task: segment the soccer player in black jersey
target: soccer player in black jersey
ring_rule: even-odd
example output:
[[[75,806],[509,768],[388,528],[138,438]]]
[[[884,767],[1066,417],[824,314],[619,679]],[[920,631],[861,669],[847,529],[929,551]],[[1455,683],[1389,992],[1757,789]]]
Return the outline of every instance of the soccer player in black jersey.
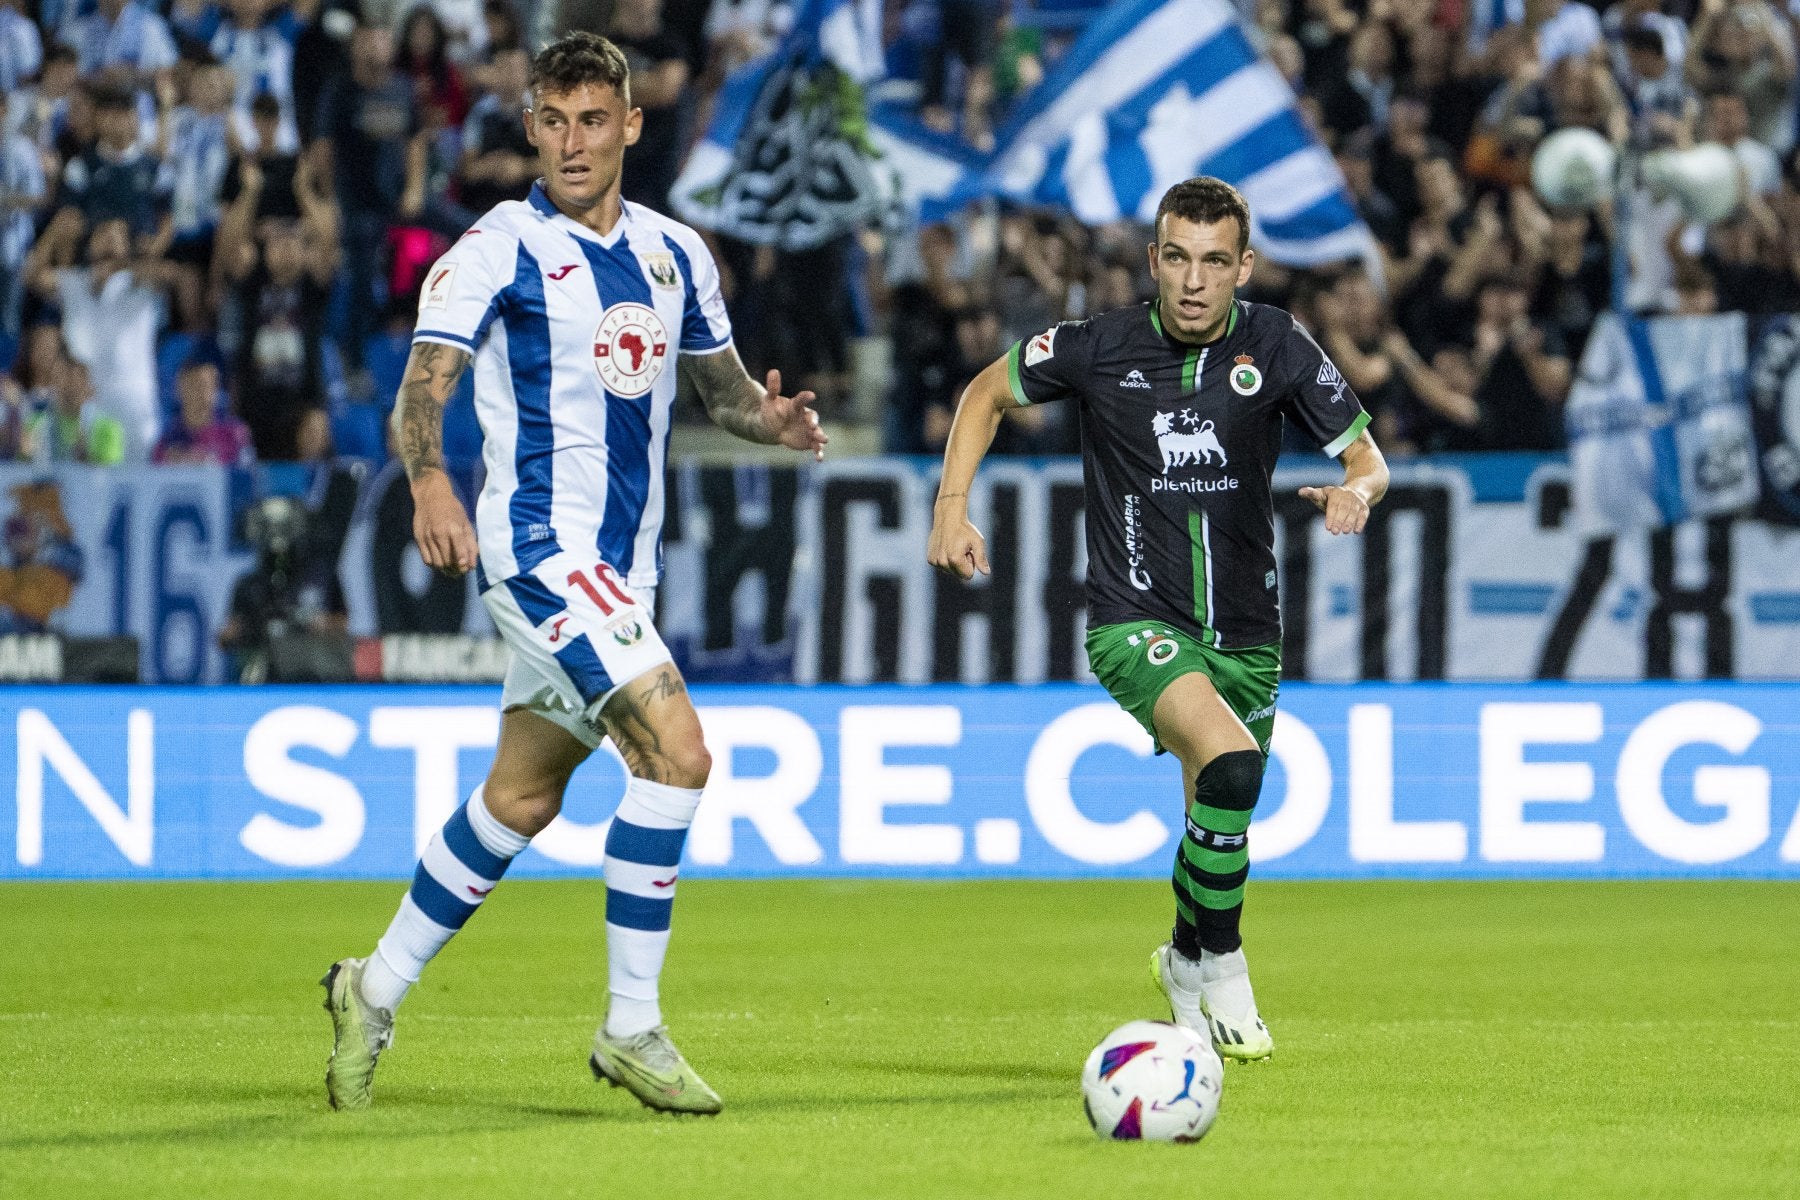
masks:
[[[1058,399],[1078,403],[1086,493],[1089,660],[1100,682],[1182,766],[1186,823],[1174,869],[1176,915],[1173,938],[1153,955],[1152,969],[1178,1023],[1210,1036],[1220,1054],[1241,1060],[1268,1057],[1274,1043],[1256,1008],[1239,931],[1248,860],[1247,837],[1271,738],[1280,671],[1280,637],[1271,481],[1285,419],[1294,422],[1346,471],[1342,485],[1299,489],[1321,511],[1330,534],[1358,534],[1387,487],[1388,473],[1358,399],[1312,337],[1287,312],[1234,297],[1253,271],[1248,205],[1234,187],[1214,178],[1195,178],[1173,186],[1160,201],[1149,258],[1158,300],[1058,325],[1018,344],[977,376],[962,395],[947,446],[929,550],[931,564],[966,579],[989,570],[984,539],[967,515],[967,493],[1005,410]]]

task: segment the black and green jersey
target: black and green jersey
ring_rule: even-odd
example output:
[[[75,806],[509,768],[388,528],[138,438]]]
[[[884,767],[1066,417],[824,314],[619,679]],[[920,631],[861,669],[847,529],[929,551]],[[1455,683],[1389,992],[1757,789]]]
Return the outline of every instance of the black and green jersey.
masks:
[[[1293,421],[1330,456],[1343,452],[1370,420],[1336,367],[1291,315],[1278,308],[1235,300],[1223,337],[1206,346],[1190,346],[1166,335],[1154,305],[1138,305],[1059,325],[1014,346],[1007,356],[1011,389],[1019,405],[1069,399],[1079,402],[1085,479],[1090,628],[1147,617],[1190,630],[1203,644],[1227,649],[1257,646],[1280,640],[1271,478],[1280,447],[1283,416]]]

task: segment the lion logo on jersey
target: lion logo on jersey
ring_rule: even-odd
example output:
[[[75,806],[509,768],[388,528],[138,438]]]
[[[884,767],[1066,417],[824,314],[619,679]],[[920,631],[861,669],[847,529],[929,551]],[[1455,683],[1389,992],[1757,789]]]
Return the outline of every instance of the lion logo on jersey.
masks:
[[[1227,464],[1227,458],[1215,431],[1214,421],[1198,421],[1191,409],[1183,409],[1179,415],[1188,432],[1175,431],[1176,414],[1156,413],[1151,426],[1161,453],[1164,475],[1168,474],[1170,467],[1193,464],[1212,465],[1213,455],[1217,456],[1217,467],[1224,468]]]
[[[636,398],[649,392],[666,366],[669,344],[666,327],[653,309],[637,303],[621,303],[606,309],[594,336],[595,368],[607,390],[623,398]]]

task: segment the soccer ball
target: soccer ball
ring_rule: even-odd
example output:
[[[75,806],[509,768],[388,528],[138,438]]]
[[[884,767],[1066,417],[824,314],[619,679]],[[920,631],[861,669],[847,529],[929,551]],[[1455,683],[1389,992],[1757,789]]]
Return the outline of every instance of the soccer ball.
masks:
[[[1540,143],[1533,155],[1530,174],[1534,190],[1545,203],[1554,207],[1589,209],[1612,196],[1617,157],[1612,145],[1600,133],[1584,128],[1568,128],[1552,133]]]
[[[1138,1020],[1123,1025],[1107,1036],[1089,1055],[1081,1077],[1086,1111],[1096,1135],[1105,1139],[1186,1142],[1199,1141],[1218,1116],[1224,1065],[1208,1040],[1187,1029],[1164,1021]]]

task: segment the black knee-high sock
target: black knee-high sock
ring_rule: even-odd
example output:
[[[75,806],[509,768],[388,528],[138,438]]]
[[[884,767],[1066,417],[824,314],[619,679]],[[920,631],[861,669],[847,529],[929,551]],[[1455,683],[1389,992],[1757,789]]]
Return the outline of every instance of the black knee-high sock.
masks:
[[[1206,764],[1198,775],[1176,859],[1173,880],[1177,913],[1173,946],[1186,957],[1197,960],[1202,950],[1218,954],[1233,952],[1241,945],[1239,926],[1248,867],[1247,831],[1260,790],[1264,760],[1258,751],[1246,750],[1223,753]]]

